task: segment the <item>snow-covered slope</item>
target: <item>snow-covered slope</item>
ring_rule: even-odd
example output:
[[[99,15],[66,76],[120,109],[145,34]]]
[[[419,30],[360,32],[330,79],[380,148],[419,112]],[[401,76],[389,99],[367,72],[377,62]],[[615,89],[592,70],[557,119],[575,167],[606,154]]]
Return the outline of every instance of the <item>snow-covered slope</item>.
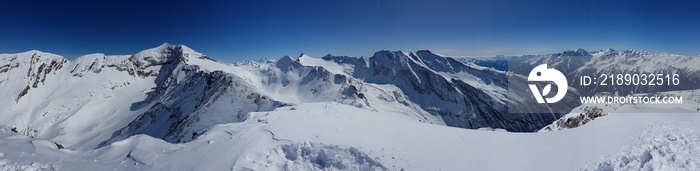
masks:
[[[575,170],[580,168],[599,169],[615,168],[619,169],[642,168],[695,170],[699,161],[697,152],[700,142],[697,132],[700,117],[696,114],[633,114],[611,114],[575,129],[541,133],[516,133],[460,129],[417,122],[338,103],[305,103],[298,106],[279,108],[273,111],[252,113],[250,119],[240,123],[233,123],[216,126],[195,140],[182,144],[171,144],[149,136],[137,135],[95,150],[80,151],[63,149],[59,150],[50,142],[11,133],[7,128],[0,129],[0,143],[8,144],[0,147],[0,152],[4,157],[0,161],[0,168],[33,167],[62,170],[74,168],[88,169],[121,168],[125,170],[249,170],[370,170],[465,170]]]
[[[72,62],[58,56],[36,51],[31,51],[24,53],[9,55],[2,55],[3,62],[9,62],[9,66],[17,66],[0,75],[5,81],[1,82],[2,92],[2,116],[0,123],[14,128],[23,134],[34,137],[52,138],[56,141],[75,147],[85,145],[94,147],[98,141],[91,140],[110,137],[106,131],[119,129],[124,126],[117,123],[128,122],[134,118],[128,113],[137,113],[139,109],[130,108],[131,103],[144,99],[149,87],[154,86],[153,79],[148,73],[157,72],[156,68],[132,63],[124,63],[116,61],[127,61],[125,56],[118,56],[107,58],[100,54],[88,55],[79,58]]]

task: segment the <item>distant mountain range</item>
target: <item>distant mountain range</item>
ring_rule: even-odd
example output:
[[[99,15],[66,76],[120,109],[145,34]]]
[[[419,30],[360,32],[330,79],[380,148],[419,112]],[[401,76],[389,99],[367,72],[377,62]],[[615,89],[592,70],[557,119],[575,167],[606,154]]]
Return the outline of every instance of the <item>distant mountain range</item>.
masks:
[[[536,65],[547,63],[550,68],[555,68],[563,73],[569,78],[577,78],[569,81],[570,86],[574,87],[582,95],[592,95],[598,92],[608,92],[624,95],[636,93],[641,93],[696,89],[700,88],[700,66],[700,57],[694,56],[687,56],[668,53],[655,53],[642,50],[638,51],[632,50],[616,50],[609,48],[609,49],[590,52],[583,49],[571,50],[560,53],[541,55],[509,56],[510,57],[500,56],[489,58],[457,58],[463,62],[470,62],[503,71],[508,71],[516,73],[527,73]],[[599,85],[585,86],[580,85],[580,76],[595,76],[619,74],[636,74],[640,74],[644,73],[649,74],[678,74],[680,85],[668,86],[657,85],[653,86],[637,86],[633,85],[629,86],[603,86]],[[514,64],[509,67],[508,64]]]

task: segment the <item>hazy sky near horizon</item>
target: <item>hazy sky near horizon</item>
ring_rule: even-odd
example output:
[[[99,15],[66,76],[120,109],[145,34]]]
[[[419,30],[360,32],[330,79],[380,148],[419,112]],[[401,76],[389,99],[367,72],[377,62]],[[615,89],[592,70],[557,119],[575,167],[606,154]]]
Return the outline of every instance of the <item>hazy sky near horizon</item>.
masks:
[[[81,1],[49,1],[25,0],[0,2],[0,53],[14,53],[35,49],[65,56],[71,58],[91,53],[120,54],[130,54],[168,42],[174,44],[184,44],[213,58],[224,61],[238,61],[263,58],[278,58],[286,55],[295,56],[303,52],[312,56],[322,56],[326,54],[357,56],[368,56],[379,50],[401,50],[412,51],[424,49],[451,56],[473,56],[543,54],[578,48],[597,50],[608,48],[659,51],[700,56],[700,3],[692,1],[616,1],[593,0],[573,1],[548,0],[544,1],[494,0],[473,1],[437,0],[426,1],[404,0],[382,0],[242,1],[183,1],[179,0],[161,1],[105,0]]]

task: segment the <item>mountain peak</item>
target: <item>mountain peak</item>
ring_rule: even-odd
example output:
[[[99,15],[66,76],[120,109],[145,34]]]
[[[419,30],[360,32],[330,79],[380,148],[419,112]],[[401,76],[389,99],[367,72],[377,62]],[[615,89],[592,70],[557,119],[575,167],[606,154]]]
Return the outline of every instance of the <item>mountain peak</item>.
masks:
[[[157,47],[162,48],[170,47],[175,46],[167,42],[164,42],[164,43]]]
[[[585,50],[581,48],[579,48],[575,50],[568,50],[561,53],[554,54],[553,56],[591,56],[591,54]]]
[[[434,53],[429,50],[419,50],[414,53],[421,56],[427,55],[434,56],[444,57],[444,56]]]
[[[152,48],[151,49],[158,51],[162,52],[171,51],[179,51],[184,48],[190,50],[192,50],[191,49],[183,45],[176,45],[165,42],[165,43],[162,44],[156,47]],[[149,49],[147,49],[147,50],[151,50]]]
[[[299,63],[298,60],[299,59],[295,59],[287,55],[283,56],[285,57],[280,58],[277,62],[278,63],[288,64]]]
[[[163,52],[170,51],[178,51],[183,53],[197,53],[197,52],[185,45],[179,45],[171,44],[167,42],[164,42],[164,43],[158,46],[147,50],[154,50]]]
[[[28,54],[51,54],[49,53],[38,50],[33,49],[35,50],[30,50],[25,52],[21,52],[21,53]]]
[[[34,49],[35,50],[31,50],[24,52],[27,53],[33,53],[31,54],[38,53],[44,53],[44,52]]]
[[[300,62],[287,55],[286,55],[280,59],[276,62],[276,66],[284,71],[288,71],[302,66]]]
[[[306,54],[302,52],[298,57],[299,58],[304,58],[311,57]]]
[[[63,58],[62,56],[46,52],[45,52],[38,50],[29,50],[29,51],[17,53],[15,54],[10,54],[13,55],[18,55],[21,59],[23,56],[30,57],[34,57],[32,56],[39,57],[44,57],[59,58]]]
[[[152,52],[163,52],[172,51],[178,48],[180,46],[178,45],[174,45],[166,42],[156,47],[151,48],[143,50],[136,54],[138,54]]]
[[[615,56],[630,57],[640,57],[651,54],[649,51],[642,50],[636,51],[638,50],[615,50],[611,48],[606,49],[608,50],[602,51],[600,52],[600,56],[603,57],[611,57]]]
[[[377,54],[385,54],[392,53],[392,51],[388,50],[380,50],[374,53]]]
[[[402,56],[399,54],[404,54],[404,52],[402,51],[395,51],[385,50],[381,50],[376,52],[375,52],[373,56],[376,57],[388,57],[389,59],[393,59],[398,56]]]
[[[433,53],[429,50],[419,50],[415,52],[418,53],[426,53],[435,54]]]
[[[198,56],[204,56],[204,54],[199,53],[192,49],[184,45],[175,45],[165,42],[159,46],[141,51],[138,53],[134,55],[138,57],[144,56],[142,57],[148,56],[152,56],[173,55],[177,56],[181,55],[185,57]]]
[[[182,61],[182,59],[186,59],[194,57],[200,57],[205,55],[196,52],[188,47],[181,45],[173,45],[166,42],[159,46],[141,51],[133,55],[134,60],[137,64],[147,66],[163,64],[178,61]]]

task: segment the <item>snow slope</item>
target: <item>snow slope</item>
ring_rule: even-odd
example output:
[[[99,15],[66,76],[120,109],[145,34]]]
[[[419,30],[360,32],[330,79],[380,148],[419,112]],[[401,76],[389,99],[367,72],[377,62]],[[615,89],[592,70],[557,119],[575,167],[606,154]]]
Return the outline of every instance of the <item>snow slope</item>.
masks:
[[[10,133],[5,127],[0,142],[7,145],[0,147],[4,163],[0,168],[20,167],[36,163],[37,167],[47,166],[57,169],[73,168],[84,163],[91,163],[90,167],[98,167],[154,170],[287,170],[311,170],[315,169],[336,170],[388,169],[393,170],[573,170],[581,168],[599,169],[614,168],[622,169],[635,168],[634,163],[640,163],[646,168],[654,168],[692,170],[697,169],[698,156],[694,151],[700,144],[697,132],[700,116],[692,113],[656,114],[610,114],[578,128],[544,133],[517,133],[460,129],[416,122],[409,119],[402,119],[342,104],[322,102],[302,104],[298,106],[278,108],[274,111],[252,113],[250,119],[243,122],[218,125],[201,137],[184,144],[171,144],[155,138],[141,135],[132,137],[95,150],[79,151],[54,149],[49,142]],[[57,158],[67,158],[63,160],[50,160]]]

